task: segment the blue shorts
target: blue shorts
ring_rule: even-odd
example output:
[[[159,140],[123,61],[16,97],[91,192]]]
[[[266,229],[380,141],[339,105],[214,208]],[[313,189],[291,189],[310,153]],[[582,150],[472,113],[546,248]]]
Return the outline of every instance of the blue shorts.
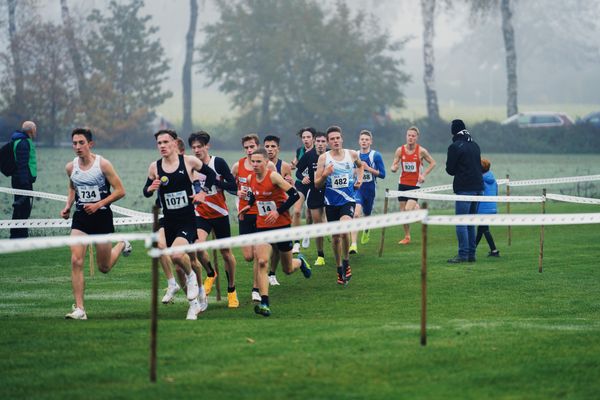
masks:
[[[375,196],[375,192],[369,193],[371,192],[366,192],[366,193],[361,190],[357,190],[355,194],[355,199],[357,204],[361,204],[363,211],[363,215],[367,216],[371,215],[373,207]]]

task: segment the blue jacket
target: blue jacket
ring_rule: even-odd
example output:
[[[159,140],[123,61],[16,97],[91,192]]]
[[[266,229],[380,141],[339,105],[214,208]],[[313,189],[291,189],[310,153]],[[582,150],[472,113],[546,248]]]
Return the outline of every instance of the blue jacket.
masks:
[[[488,173],[483,174],[484,190],[484,196],[498,196],[498,186],[495,177],[491,171],[486,172]],[[478,205],[478,214],[497,214],[497,202],[479,202]]]
[[[35,149],[30,148],[29,136],[23,132],[17,130],[12,134],[11,139],[12,142],[21,139],[15,149],[16,170],[11,179],[12,185],[13,188],[30,189],[36,179],[37,171],[31,171],[31,161],[36,165],[36,158]],[[33,161],[29,159],[33,157]]]

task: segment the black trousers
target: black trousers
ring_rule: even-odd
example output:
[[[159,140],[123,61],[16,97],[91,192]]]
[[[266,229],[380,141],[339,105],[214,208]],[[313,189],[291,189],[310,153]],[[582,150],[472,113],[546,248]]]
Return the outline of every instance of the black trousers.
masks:
[[[16,195],[14,196],[12,220],[23,219],[27,219],[30,217],[33,203],[33,198],[29,196]],[[10,231],[10,239],[21,238],[28,238],[28,228],[11,228]],[[27,187],[21,187],[24,185],[13,185],[13,189],[32,190],[32,184],[27,185]]]
[[[489,226],[478,226],[477,228],[476,241],[476,246],[478,245],[483,235],[484,235],[489,246],[491,251],[497,250],[491,233],[489,229]]]

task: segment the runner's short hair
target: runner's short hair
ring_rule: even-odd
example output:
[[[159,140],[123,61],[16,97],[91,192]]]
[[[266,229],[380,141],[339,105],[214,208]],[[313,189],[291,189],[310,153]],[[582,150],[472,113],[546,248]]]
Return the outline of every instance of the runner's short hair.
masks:
[[[272,141],[276,142],[279,147],[280,143],[280,139],[278,136],[272,135],[267,135],[263,140],[263,144],[268,141]]]
[[[412,126],[408,128],[407,131],[412,131],[416,132],[417,136],[418,135],[419,137],[420,133],[419,129],[415,126]]]
[[[342,134],[342,130],[339,126],[335,125],[333,125],[328,128],[326,132],[327,138],[329,138],[329,134],[333,132],[336,132]]]
[[[90,129],[86,128],[77,128],[73,130],[71,136],[73,137],[72,138],[76,135],[83,135],[86,139],[89,142],[93,141],[93,137],[92,132]]]
[[[242,146],[246,141],[251,141],[251,140],[255,142],[257,146],[260,145],[260,140],[258,135],[253,133],[252,134],[248,134],[242,137],[241,142],[242,142]]]
[[[210,141],[210,136],[207,132],[200,130],[202,131],[195,132],[191,134],[190,135],[188,139],[188,143],[191,147],[193,142],[198,141],[203,145],[207,145]]]
[[[176,140],[178,136],[176,132],[174,130],[166,129],[162,129],[164,130],[160,130],[154,134],[155,139],[157,139],[159,135],[167,134],[172,137],[172,139]]]
[[[296,135],[299,137],[301,137],[303,133],[303,132],[307,131],[311,133],[313,138],[314,138],[317,132],[315,128],[311,127],[304,127],[299,130]]]
[[[359,136],[359,137],[363,135],[366,135],[370,137],[371,138],[373,137],[371,132],[368,130],[364,129],[360,131]]]
[[[263,148],[259,148],[253,152],[252,155],[257,155],[257,154],[261,155],[266,159],[268,160],[268,155],[267,151]]]

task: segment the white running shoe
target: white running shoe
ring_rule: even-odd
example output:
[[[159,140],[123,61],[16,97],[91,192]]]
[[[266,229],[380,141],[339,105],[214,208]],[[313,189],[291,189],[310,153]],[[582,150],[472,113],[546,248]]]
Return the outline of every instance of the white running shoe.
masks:
[[[179,285],[175,284],[176,285],[168,285],[165,292],[166,292],[163,298],[162,297],[162,302],[163,304],[167,304],[172,303],[176,293],[181,289]]]
[[[186,320],[197,320],[197,318],[198,314],[202,311],[200,303],[198,299],[194,299],[189,301],[190,306],[187,313]]]
[[[309,248],[310,246],[310,238],[303,238],[302,243],[302,248]]]
[[[191,301],[197,298],[199,294],[199,286],[197,280],[197,278],[195,272],[191,271],[191,273],[190,274],[186,276],[187,295],[187,299]]]
[[[73,305],[72,308],[72,312],[65,315],[65,319],[82,320],[87,320],[87,316],[84,310]]]
[[[280,285],[276,277],[276,275],[270,275],[268,276],[269,284],[272,286],[276,286]]]
[[[130,242],[126,240],[124,240],[123,243],[124,243],[124,247],[122,251],[122,255],[125,257],[127,257],[131,254],[132,250],[132,246]]]
[[[252,291],[252,301],[256,302],[260,302],[261,301],[261,297],[259,292],[255,291]]]
[[[292,250],[293,255],[294,254],[298,254],[300,251],[300,243],[298,242],[294,242]]]
[[[203,287],[201,286],[199,298],[198,297],[200,308],[200,312],[204,312],[207,309],[208,305],[208,298]]]

